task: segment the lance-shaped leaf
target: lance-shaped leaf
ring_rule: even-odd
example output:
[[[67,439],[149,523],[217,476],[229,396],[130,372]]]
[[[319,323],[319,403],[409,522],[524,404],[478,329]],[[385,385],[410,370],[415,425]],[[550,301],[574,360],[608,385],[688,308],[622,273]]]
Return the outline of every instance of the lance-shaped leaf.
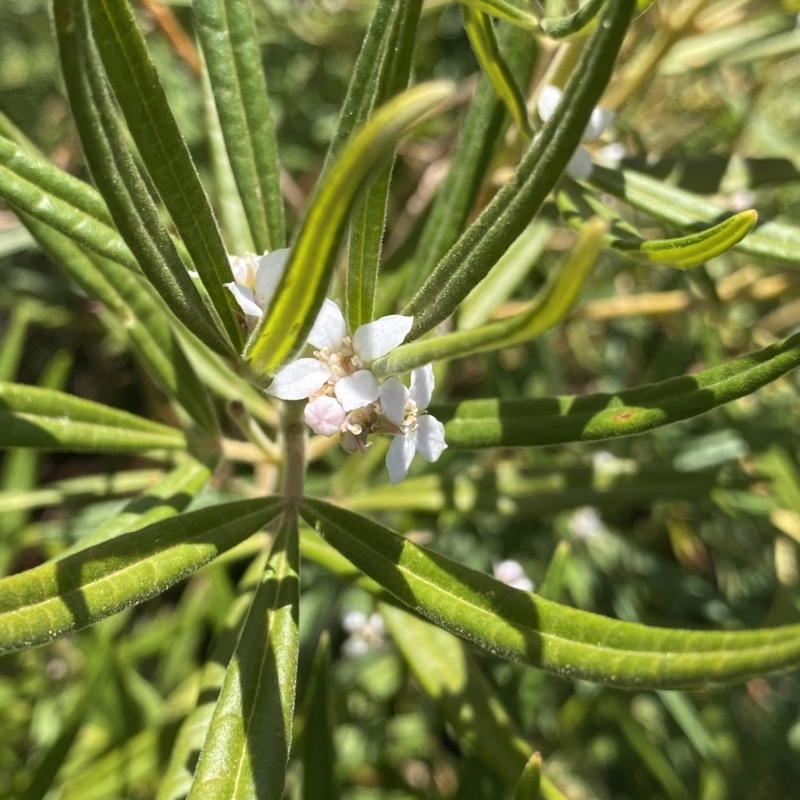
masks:
[[[582,679],[625,688],[702,688],[717,683],[737,681],[768,672],[796,667],[800,660],[800,625],[760,630],[732,632],[708,632],[658,628],[614,620],[547,601],[534,594],[523,592],[414,544],[398,534],[366,518],[318,500],[304,499],[300,511],[345,557],[404,604],[446,630],[472,642],[491,653],[553,672],[567,678]]]
[[[268,553],[262,552],[251,562],[239,583],[236,597],[227,610],[223,625],[216,637],[210,655],[202,669],[196,706],[183,722],[173,747],[168,766],[159,785],[156,800],[185,800],[190,790],[197,759],[207,735],[215,705],[224,682],[227,669],[256,590],[260,585],[266,564]]]
[[[197,32],[202,45],[228,155],[256,249],[258,253],[283,247],[285,238],[283,200],[280,184],[277,145],[251,4],[248,0],[201,0],[193,4]]]
[[[94,254],[86,253],[71,240],[27,214],[17,210],[18,215],[42,248],[90,296],[103,304],[103,321],[128,339],[137,357],[156,382],[169,396],[177,401],[205,432],[213,434],[217,431],[217,420],[207,392],[187,360],[172,328],[169,312],[142,279],[117,263]]]
[[[497,96],[488,77],[484,74],[479,79],[477,88],[461,128],[450,161],[449,170],[438,192],[416,248],[404,298],[409,298],[458,238],[478,197],[479,190],[503,130],[506,117],[504,104]],[[524,86],[528,84],[538,49],[536,40],[520,27],[508,26],[500,32],[500,46],[508,63]]]
[[[657,265],[667,265],[685,269],[693,268],[728,251],[743,239],[755,226],[758,216],[755,210],[742,211],[709,228],[686,236],[660,240],[646,240],[628,224],[620,219],[610,207],[576,182],[565,178],[556,197],[558,206],[562,215],[571,227],[580,230],[586,220],[598,214],[612,223],[611,229],[605,238],[605,243],[630,259],[642,263]]]
[[[29,447],[46,450],[133,452],[158,448],[183,450],[186,446],[186,439],[181,431],[91,401],[85,400],[57,391],[24,385],[0,383],[0,448]]]
[[[42,168],[43,161],[26,152],[13,143],[0,137],[0,196],[11,205],[28,213],[35,218],[59,231],[86,248],[115,261],[134,271],[139,271],[139,265],[128,247],[111,224],[107,211],[103,205],[103,216],[94,216],[72,202],[76,199],[74,191],[64,192],[61,183],[60,171],[56,167]],[[67,188],[72,189],[75,185],[70,183]]]
[[[365,124],[374,105],[377,78],[380,74],[380,65],[385,61],[388,39],[393,30],[393,21],[399,5],[395,0],[377,0],[372,18],[367,28],[353,71],[345,98],[340,111],[336,129],[330,143],[318,181],[315,193],[326,183],[328,174],[339,155],[352,136]]]
[[[488,77],[496,93],[503,101],[522,134],[529,140],[533,137],[533,129],[529,118],[524,96],[520,90],[508,65],[502,56],[495,34],[493,24],[488,15],[464,4],[462,9],[467,33],[474,52],[483,71]]]
[[[669,468],[645,469],[610,476],[595,468],[574,468],[527,470],[516,469],[512,463],[501,462],[484,471],[460,472],[453,476],[432,473],[407,479],[396,485],[371,486],[367,489],[348,494],[345,506],[353,510],[363,512],[416,511],[433,514],[452,510],[468,516],[482,511],[517,518],[538,518],[583,506],[613,509],[637,504],[649,506],[659,500],[703,500],[712,490],[724,488],[746,489],[755,479],[727,477],[718,470],[682,472]]]
[[[458,0],[464,5],[511,23],[522,28],[534,31],[540,29],[540,20],[532,13],[507,0]]]
[[[94,38],[109,80],[146,168],[171,216],[230,339],[238,349],[243,335],[232,313],[238,308],[232,294],[223,288],[223,283],[233,281],[230,266],[217,224],[188,149],[170,109],[164,90],[128,2],[120,0],[87,0]]]
[[[565,38],[579,33],[591,23],[598,14],[605,0],[588,0],[573,13],[564,17],[547,19],[543,19],[541,25],[543,31],[550,37],[556,39]]]
[[[305,700],[305,720],[302,735],[303,781],[302,800],[337,800],[340,794],[335,775],[336,757],[333,735],[334,730],[334,715],[330,673],[330,634],[325,630],[320,637],[319,643],[315,654]]]
[[[89,30],[84,1],[55,0],[54,11],[63,76],[89,168],[108,205],[117,227],[136,257],[143,272],[176,316],[202,340],[219,353],[234,356],[232,348],[217,328],[159,216],[159,212],[128,148],[106,82],[102,66]]]
[[[42,643],[65,633],[81,629],[105,617],[157,595],[230,548],[247,538],[273,519],[280,512],[280,501],[273,498],[260,498],[215,506],[162,521],[143,529],[88,548],[73,555],[0,580],[0,653]]]
[[[542,778],[541,771],[542,761],[540,753],[533,753],[528,761],[518,781],[515,786],[513,800],[539,800],[543,797],[547,797],[546,792],[542,790]]]
[[[298,635],[299,567],[297,519],[293,512],[287,511],[284,515],[262,580],[254,596],[215,708],[189,795],[189,800],[220,798],[235,800],[256,797],[273,800],[283,797],[285,775],[291,742],[299,640]]]
[[[206,485],[211,476],[211,472],[208,466],[187,455],[182,455],[180,459],[180,463],[169,473],[161,477],[157,484],[130,501],[121,511],[79,540],[75,544],[58,554],[57,558],[62,559],[88,547],[140,529],[180,513]]]
[[[454,93],[454,86],[447,82],[432,82],[414,87],[399,95],[380,109],[344,150],[332,168],[324,185],[320,187],[306,216],[267,314],[248,344],[244,354],[256,373],[271,375],[303,346],[324,300],[335,265],[348,214],[371,169],[382,161],[411,128],[440,108]]]
[[[657,219],[684,229],[695,230],[699,225],[724,221],[731,214],[725,208],[701,196],[643,174],[630,170],[616,171],[594,166],[590,182],[602,191],[618,197],[638,209]],[[760,226],[734,246],[735,251],[756,257],[797,266],[800,249],[800,227],[777,221],[769,221]]]
[[[78,500],[83,498],[94,499],[132,494],[145,489],[164,476],[161,470],[146,469],[121,471],[112,473],[79,476],[49,483],[36,489],[1,491],[0,496],[0,513],[50,507],[68,503],[72,500]]]
[[[566,315],[574,303],[601,249],[606,228],[604,221],[596,218],[585,225],[575,246],[555,278],[528,311],[524,311],[505,320],[491,323],[471,330],[457,332],[430,339],[419,340],[399,347],[370,365],[370,369],[378,376],[397,374],[437,360],[460,357],[479,352],[507,347],[534,338],[555,325]]]
[[[394,152],[390,152],[382,168],[364,194],[356,203],[350,224],[348,258],[345,286],[346,314],[349,329],[355,331],[360,325],[373,321],[377,282],[385,225],[390,183],[394,161]],[[360,109],[367,118],[374,107],[383,103],[407,87],[410,75],[413,49],[422,6],[422,0],[407,0],[396,5],[396,11],[387,33],[382,58],[372,92],[365,97]]]
[[[603,394],[512,400],[477,400],[430,408],[432,413],[445,424],[445,437],[449,447],[464,448],[549,445],[577,441],[592,441],[637,434],[703,413],[751,393],[800,365],[800,333],[754,353],[697,373],[637,387],[614,395]]]
[[[496,195],[476,220],[450,249],[402,312],[415,318],[410,337],[415,338],[428,331],[455,311],[459,304],[482,279],[528,224],[543,203],[578,146],[590,116],[608,82],[613,65],[631,18],[634,0],[609,0],[608,10],[584,51],[581,60],[570,79],[561,102],[523,158],[514,175]]]

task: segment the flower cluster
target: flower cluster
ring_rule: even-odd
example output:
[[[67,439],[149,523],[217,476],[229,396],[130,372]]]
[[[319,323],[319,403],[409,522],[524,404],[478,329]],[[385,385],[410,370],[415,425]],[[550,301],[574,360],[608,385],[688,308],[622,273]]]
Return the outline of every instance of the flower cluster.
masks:
[[[597,106],[592,112],[591,116],[582,136],[582,141],[593,141],[599,139],[614,118],[614,112]],[[546,85],[541,90],[537,100],[537,109],[540,119],[546,123],[554,113],[562,98],[563,94],[561,90],[551,85]],[[579,146],[573,155],[565,170],[568,175],[577,180],[584,180],[591,174],[592,164],[590,155],[586,149]]]
[[[315,433],[326,436],[341,434],[343,448],[350,453],[366,451],[370,433],[388,434],[394,437],[386,458],[391,483],[396,484],[406,476],[415,452],[430,462],[436,461],[446,447],[443,424],[426,412],[434,387],[433,369],[429,364],[412,372],[410,389],[395,377],[381,383],[369,368],[369,364],[399,346],[411,330],[413,317],[401,315],[389,315],[360,326],[351,335],[338,304],[326,298],[308,337],[308,343],[314,348],[313,357],[303,357],[289,363],[277,373],[267,392],[281,400],[309,400],[305,410],[305,421]],[[262,256],[230,257],[235,281],[227,284],[252,327],[260,320],[274,293],[286,262],[287,250],[279,250]]]

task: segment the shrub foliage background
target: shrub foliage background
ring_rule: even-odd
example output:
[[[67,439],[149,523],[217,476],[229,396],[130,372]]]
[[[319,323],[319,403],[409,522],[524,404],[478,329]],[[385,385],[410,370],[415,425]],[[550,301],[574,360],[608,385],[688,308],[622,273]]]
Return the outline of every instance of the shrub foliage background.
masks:
[[[792,2],[714,0],[545,2],[327,2],[6,0],[0,12],[0,447],[0,795],[15,797],[459,798],[791,798],[798,780],[800,466],[798,462],[798,172],[798,33]],[[306,436],[301,405],[265,396],[270,377],[298,354],[326,295],[339,301],[352,328],[391,313],[414,314],[410,340],[370,366],[383,379],[433,361],[438,387],[430,410],[444,423],[448,448],[436,464],[415,463],[407,480],[390,487],[383,463],[390,437],[375,436],[365,454],[343,453],[336,437]],[[291,246],[287,271],[260,326],[249,335],[231,293],[226,255]],[[618,112],[600,143],[588,143],[596,165],[581,181],[562,174],[596,105]],[[536,590],[522,593],[490,577],[503,560],[518,561]],[[536,99],[549,84],[564,89],[564,102],[540,120]]]

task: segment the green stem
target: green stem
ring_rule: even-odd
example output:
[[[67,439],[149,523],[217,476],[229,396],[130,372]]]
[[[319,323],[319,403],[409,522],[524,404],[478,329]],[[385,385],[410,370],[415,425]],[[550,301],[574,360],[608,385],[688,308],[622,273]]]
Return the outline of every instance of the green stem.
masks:
[[[306,427],[304,423],[303,414],[305,403],[301,401],[287,401],[282,403],[280,417],[280,430],[284,453],[284,464],[282,492],[287,505],[295,507],[303,493],[306,462]]]

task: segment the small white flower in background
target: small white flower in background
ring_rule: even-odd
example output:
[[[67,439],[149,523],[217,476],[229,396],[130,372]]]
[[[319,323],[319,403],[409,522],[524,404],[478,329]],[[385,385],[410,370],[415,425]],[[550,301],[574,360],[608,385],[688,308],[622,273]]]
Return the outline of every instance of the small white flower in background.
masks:
[[[575,510],[569,519],[568,526],[572,535],[579,539],[590,539],[595,537],[607,530],[598,512],[595,508],[586,506]]]
[[[582,136],[582,141],[592,141],[600,138],[615,116],[612,111],[598,107],[593,110],[589,121]],[[542,87],[537,100],[537,108],[540,119],[545,123],[552,116],[561,100],[563,93],[559,88],[551,85]],[[591,172],[592,164],[590,155],[584,148],[578,147],[565,170],[570,177],[579,180],[588,178]]]
[[[523,591],[530,592],[534,590],[534,584],[526,575],[521,565],[517,561],[508,559],[494,564],[493,569],[494,577],[500,581],[512,587]]]
[[[273,296],[283,273],[289,252],[289,248],[283,248],[258,256],[249,252],[241,256],[228,256],[234,280],[223,285],[231,292],[247,318],[248,327],[254,327],[263,316]]]
[[[363,655],[370,650],[379,649],[385,642],[385,624],[380,614],[374,612],[368,617],[363,612],[354,610],[346,613],[342,620],[342,626],[349,635],[342,645],[342,651],[346,656],[355,657]]]
[[[275,375],[267,393],[280,399],[297,400],[308,398],[312,401],[311,406],[322,396],[336,398],[345,413],[358,409],[376,401],[379,394],[379,381],[366,367],[370,362],[390,352],[401,344],[411,329],[413,318],[408,316],[390,315],[361,326],[350,337],[343,314],[335,302],[326,299],[308,337],[308,342],[316,348],[313,358],[301,358],[288,364]],[[333,418],[334,407],[329,403],[309,410],[306,420],[325,420],[326,426]]]
[[[446,448],[443,424],[430,414],[421,414],[430,403],[434,386],[434,373],[430,364],[412,371],[410,390],[398,378],[391,378],[380,386],[380,396],[381,410],[389,421],[401,429],[392,442],[386,457],[386,464],[389,471],[390,483],[394,485],[406,477],[415,452],[419,452],[426,461],[435,462]]]

